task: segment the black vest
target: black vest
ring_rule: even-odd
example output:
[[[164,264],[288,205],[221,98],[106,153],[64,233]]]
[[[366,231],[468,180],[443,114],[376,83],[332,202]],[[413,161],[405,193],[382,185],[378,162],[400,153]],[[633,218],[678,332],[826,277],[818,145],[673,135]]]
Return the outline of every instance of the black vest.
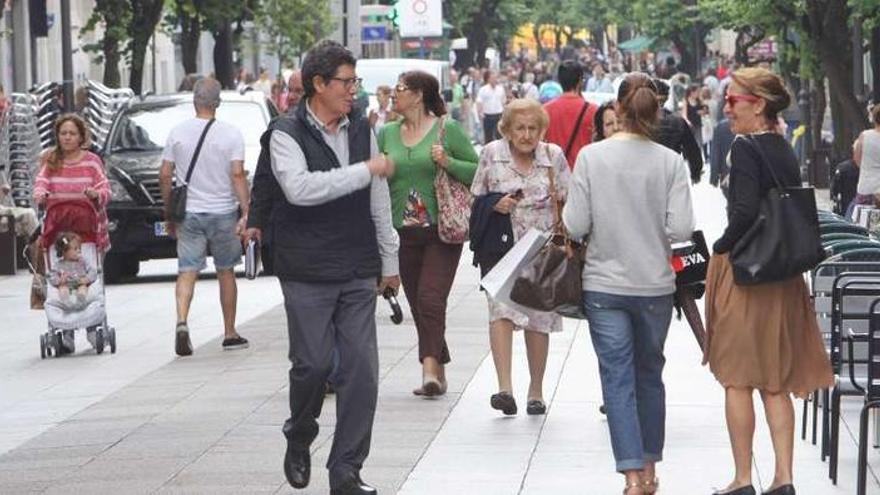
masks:
[[[381,263],[375,229],[371,213],[371,188],[369,184],[363,188],[347,195],[315,206],[300,206],[284,201],[276,205],[272,217],[274,270],[279,279],[313,283],[330,282],[342,282],[358,278],[378,278],[381,273]],[[272,131],[281,131],[291,136],[304,152],[309,172],[327,171],[341,166],[333,150],[326,143],[320,131],[307,121],[305,102],[302,101],[291,116],[275,119],[261,138],[263,148],[268,149]],[[352,118],[348,128],[349,164],[368,161],[371,151],[370,140],[371,133],[368,121],[363,118]]]

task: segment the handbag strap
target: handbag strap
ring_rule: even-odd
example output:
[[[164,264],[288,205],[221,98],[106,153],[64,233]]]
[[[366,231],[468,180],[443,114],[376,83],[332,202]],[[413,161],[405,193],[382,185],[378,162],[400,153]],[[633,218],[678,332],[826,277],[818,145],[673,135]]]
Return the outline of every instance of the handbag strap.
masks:
[[[446,117],[442,115],[439,120],[437,135],[435,142],[436,145],[445,146],[444,139],[445,141],[445,129]]]
[[[749,134],[745,138],[759,154],[760,160],[769,171],[777,189],[782,190],[786,189],[786,186],[782,185],[775,171],[765,153],[757,140],[753,134]]]
[[[554,229],[558,229],[561,225],[562,221],[561,216],[558,193],[555,182],[555,173],[552,160],[550,160],[550,167],[548,167],[548,173],[549,185],[551,200],[553,202],[554,210]],[[545,151],[549,159],[550,157],[549,144],[544,143]]]
[[[185,185],[189,183],[196,164],[204,141],[207,133],[210,128],[215,121],[212,117],[208,122],[202,132],[196,147],[187,172],[185,180]]]
[[[577,118],[575,127],[568,141],[567,145],[565,149],[565,153],[566,157],[568,157],[582,122],[585,113],[589,106],[589,102],[585,100],[580,112]]]

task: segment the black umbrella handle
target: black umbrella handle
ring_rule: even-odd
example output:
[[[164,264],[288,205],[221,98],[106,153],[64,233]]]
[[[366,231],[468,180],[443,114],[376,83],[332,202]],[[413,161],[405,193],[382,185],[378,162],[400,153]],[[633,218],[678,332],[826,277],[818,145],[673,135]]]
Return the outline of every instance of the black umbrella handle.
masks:
[[[403,319],[403,315],[402,310],[396,297],[396,290],[388,286],[382,293],[383,298],[389,303],[392,311],[391,320],[393,323],[398,325],[402,323]]]

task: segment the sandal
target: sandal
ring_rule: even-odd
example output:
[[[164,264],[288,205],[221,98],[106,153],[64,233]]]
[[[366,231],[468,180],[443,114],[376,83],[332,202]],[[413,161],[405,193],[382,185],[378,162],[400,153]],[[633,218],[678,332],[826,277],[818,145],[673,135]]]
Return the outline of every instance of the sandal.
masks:
[[[646,495],[653,495],[658,491],[660,483],[659,478],[655,478],[652,480],[647,480],[642,482],[643,490]]]

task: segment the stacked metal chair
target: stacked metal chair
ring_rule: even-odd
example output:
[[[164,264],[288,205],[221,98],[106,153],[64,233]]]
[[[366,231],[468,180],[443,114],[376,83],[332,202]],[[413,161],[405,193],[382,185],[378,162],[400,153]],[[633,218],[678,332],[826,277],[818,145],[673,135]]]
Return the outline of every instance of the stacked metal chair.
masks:
[[[0,137],[0,153],[3,157],[0,161],[9,180],[12,198],[16,206],[23,207],[31,207],[31,201],[32,181],[39,165],[39,157],[43,148],[38,127],[38,100],[33,95],[25,93],[12,93],[10,97],[11,105],[7,113]]]
[[[85,118],[92,134],[93,143],[100,149],[104,146],[115,116],[122,106],[134,96],[134,92],[129,88],[113,89],[90,79],[87,83],[88,93],[88,102],[85,112]]]
[[[880,296],[880,244],[866,229],[830,212],[819,212],[820,232],[828,258],[812,271],[811,286],[819,326],[825,339],[835,378],[835,384],[831,390],[818,391],[812,395],[813,405],[813,443],[816,443],[818,407],[821,397],[822,411],[822,459],[829,458],[829,476],[836,485],[838,474],[838,450],[840,434],[839,426],[841,399],[847,396],[864,396],[868,383],[869,323],[872,311],[869,307],[872,301]],[[805,401],[802,431],[802,438],[806,438],[808,409]]]

